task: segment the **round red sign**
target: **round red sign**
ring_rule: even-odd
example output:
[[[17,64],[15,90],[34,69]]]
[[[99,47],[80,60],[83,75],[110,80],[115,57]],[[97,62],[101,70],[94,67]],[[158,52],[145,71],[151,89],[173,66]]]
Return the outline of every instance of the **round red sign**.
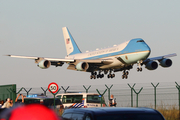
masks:
[[[56,93],[59,89],[58,85],[56,84],[58,83],[53,82],[48,85],[48,89],[50,93]]]

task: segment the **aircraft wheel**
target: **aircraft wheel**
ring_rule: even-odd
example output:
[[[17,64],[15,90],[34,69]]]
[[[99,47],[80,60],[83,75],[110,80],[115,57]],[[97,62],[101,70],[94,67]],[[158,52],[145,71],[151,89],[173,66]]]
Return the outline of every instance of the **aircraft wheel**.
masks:
[[[94,75],[97,75],[97,72],[94,72]]]
[[[140,70],[138,67],[137,69],[138,73]]]
[[[107,77],[110,78],[110,75],[108,73]]]
[[[107,74],[108,72],[108,70],[104,70],[104,74]]]
[[[115,77],[115,74],[112,74],[113,78]]]
[[[105,76],[102,74],[101,73],[100,78],[103,78]]]
[[[126,80],[128,77],[127,75],[124,76]]]
[[[126,75],[129,75],[129,73],[130,72],[126,71]]]
[[[122,79],[124,79],[124,75],[122,75]]]
[[[94,77],[91,75],[90,78],[91,79]]]
[[[93,78],[96,79],[96,77],[97,76],[93,75]]]
[[[102,74],[102,79],[104,76],[104,74]]]
[[[139,68],[139,71],[142,71],[142,68]]]
[[[103,74],[99,76],[101,77],[99,78],[103,78]]]
[[[100,75],[97,75],[97,79],[100,78]]]

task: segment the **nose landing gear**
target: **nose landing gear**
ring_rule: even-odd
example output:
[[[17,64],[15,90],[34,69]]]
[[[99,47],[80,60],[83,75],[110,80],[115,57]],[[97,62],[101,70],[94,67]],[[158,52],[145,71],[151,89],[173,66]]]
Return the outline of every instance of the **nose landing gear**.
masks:
[[[142,68],[140,67],[138,67],[137,70],[138,72],[142,72]]]
[[[137,68],[137,72],[142,72],[142,66],[141,68],[142,64],[142,61],[138,61],[137,63],[138,67]]]

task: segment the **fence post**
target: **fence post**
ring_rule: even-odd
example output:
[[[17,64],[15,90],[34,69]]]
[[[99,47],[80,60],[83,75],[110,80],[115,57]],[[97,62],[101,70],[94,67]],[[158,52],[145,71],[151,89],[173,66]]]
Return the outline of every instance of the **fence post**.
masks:
[[[16,94],[19,94],[20,91],[22,91],[23,87],[16,93],[16,90],[13,89],[13,90],[10,88],[10,91],[9,90],[8,88],[7,90],[12,92]]]
[[[87,94],[88,92],[88,91],[91,86],[91,84],[87,89],[83,84],[84,89],[85,88]]]
[[[136,83],[133,83],[135,84],[131,87],[128,83],[128,85],[131,89],[131,107],[133,107],[133,89]]]
[[[69,88],[69,85],[65,90],[63,86],[61,86],[64,91],[65,94]]]
[[[151,82],[151,83],[154,88],[154,96],[155,106],[155,110],[156,108],[156,89],[159,84],[158,82],[156,86]]]
[[[107,88],[103,93],[103,94],[100,93],[98,89],[96,89],[96,90],[101,97],[101,108],[102,106],[102,97],[105,93],[107,90]],[[107,106],[107,105],[106,104],[106,106]]]
[[[26,91],[27,95],[28,97],[28,95],[32,88],[31,87],[28,91],[24,88],[22,88]]]
[[[110,88],[105,84],[106,88],[107,86],[108,92],[108,101],[110,98],[110,90],[112,88],[113,84],[110,86]]]
[[[55,95],[58,94],[59,90],[60,91],[60,87],[59,89],[56,93],[53,93],[49,88],[50,92],[51,93],[52,93],[54,97],[54,111],[55,109]]]
[[[10,93],[13,92],[14,94],[17,94],[14,96],[15,95],[12,96],[13,102],[14,104],[15,102],[15,98],[16,100],[17,95],[20,91],[22,91],[23,87],[16,93],[16,91],[16,90],[10,88],[6,90]]]
[[[176,88],[178,89],[179,99],[179,120],[180,118],[180,84],[179,86],[177,82],[175,82],[176,84]]]
[[[46,91],[47,93],[48,87],[45,91],[41,86],[41,88],[44,92],[45,97],[46,95]]]
[[[136,107],[138,107],[138,96],[141,91],[142,91],[143,87],[138,91],[140,92],[136,92],[134,88],[133,89],[136,94],[137,98],[136,99]]]

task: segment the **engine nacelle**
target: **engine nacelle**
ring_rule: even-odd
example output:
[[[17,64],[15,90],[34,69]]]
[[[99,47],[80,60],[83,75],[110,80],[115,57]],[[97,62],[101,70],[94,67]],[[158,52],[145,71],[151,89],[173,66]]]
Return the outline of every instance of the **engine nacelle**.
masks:
[[[146,65],[145,68],[147,68],[149,70],[153,70],[157,69],[158,65],[157,62],[153,61],[149,61]]]
[[[85,62],[80,62],[76,65],[76,69],[79,71],[83,71],[88,69],[89,68],[89,64]]]
[[[171,59],[167,59],[165,58],[160,61],[160,65],[163,67],[170,67],[172,64],[172,60]]]
[[[43,69],[46,69],[50,67],[51,63],[49,60],[44,60],[40,61],[37,65],[39,67]]]

